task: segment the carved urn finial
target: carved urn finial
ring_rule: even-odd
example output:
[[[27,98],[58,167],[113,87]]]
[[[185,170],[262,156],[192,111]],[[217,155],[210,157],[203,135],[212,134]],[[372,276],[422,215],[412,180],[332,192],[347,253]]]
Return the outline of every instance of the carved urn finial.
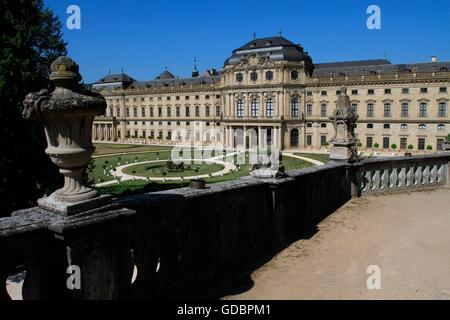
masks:
[[[334,126],[334,136],[331,142],[333,146],[331,152],[330,159],[336,161],[343,161],[352,162],[356,161],[357,155],[357,150],[356,146],[357,140],[355,136],[355,132],[356,122],[359,117],[352,109],[349,96],[347,94],[347,88],[343,86],[340,89],[340,94],[338,97],[336,108],[330,118],[333,122]]]
[[[38,200],[40,207],[57,213],[70,214],[68,208],[74,208],[76,204],[84,203],[84,209],[90,207],[86,203],[98,197],[98,192],[84,184],[83,175],[95,149],[92,144],[92,124],[95,116],[103,114],[106,108],[106,101],[102,96],[83,89],[79,83],[82,78],[78,66],[71,58],[63,56],[58,58],[52,63],[50,79],[56,87],[51,93],[44,89],[37,93],[29,93],[24,102],[24,109],[23,114],[24,118],[37,117],[44,125],[48,145],[46,152],[54,163],[60,168],[60,172],[64,175],[64,186],[49,197]],[[77,212],[78,209],[71,212]]]

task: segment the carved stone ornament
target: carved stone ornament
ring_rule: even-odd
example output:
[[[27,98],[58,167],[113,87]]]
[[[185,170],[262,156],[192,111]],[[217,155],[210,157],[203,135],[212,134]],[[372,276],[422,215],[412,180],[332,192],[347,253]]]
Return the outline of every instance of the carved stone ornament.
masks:
[[[24,104],[23,117],[27,119],[37,117],[44,125],[48,146],[45,152],[59,168],[64,177],[64,186],[49,197],[38,200],[40,207],[47,210],[65,214],[69,214],[69,208],[76,203],[83,203],[82,209],[91,209],[89,203],[94,204],[91,200],[99,197],[97,191],[84,185],[83,176],[85,170],[95,149],[92,144],[92,124],[95,116],[103,114],[106,108],[106,101],[101,95],[84,90],[79,83],[82,78],[78,66],[71,58],[63,56],[58,58],[52,63],[50,79],[55,85],[54,91],[42,90],[36,93],[27,94]],[[78,212],[80,208],[71,211]]]
[[[333,146],[331,152],[330,159],[338,161],[347,161],[352,162],[356,161],[357,155],[357,147],[356,149],[357,140],[355,136],[355,131],[356,123],[359,117],[358,115],[354,113],[351,107],[350,99],[347,93],[347,88],[343,86],[340,90],[340,94],[338,98],[337,104],[332,116],[329,118],[333,121],[334,127],[334,136],[331,141]]]

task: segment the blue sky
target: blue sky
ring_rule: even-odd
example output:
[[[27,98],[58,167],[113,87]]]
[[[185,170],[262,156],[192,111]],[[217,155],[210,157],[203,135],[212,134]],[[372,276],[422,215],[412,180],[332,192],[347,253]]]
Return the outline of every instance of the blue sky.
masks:
[[[324,62],[381,58],[386,55],[394,63],[409,63],[430,61],[432,55],[436,55],[440,61],[450,61],[450,0],[394,0],[337,0],[333,1],[287,0],[230,0],[226,1],[214,0],[146,0],[69,0],[43,0],[62,19],[64,37],[68,44],[69,55],[79,63],[85,83],[94,82],[109,72],[118,73],[123,68],[126,73],[138,80],[151,80],[167,67],[170,71],[181,77],[190,75],[193,65],[193,57],[197,56],[199,69],[215,68],[220,69],[232,50],[251,40],[254,31],[258,37],[275,36],[281,28],[284,37],[303,46],[317,63]],[[381,30],[369,30],[366,26],[367,15],[366,10],[371,3],[381,7]],[[74,4],[81,8],[81,30],[70,30],[66,28],[67,7]]]

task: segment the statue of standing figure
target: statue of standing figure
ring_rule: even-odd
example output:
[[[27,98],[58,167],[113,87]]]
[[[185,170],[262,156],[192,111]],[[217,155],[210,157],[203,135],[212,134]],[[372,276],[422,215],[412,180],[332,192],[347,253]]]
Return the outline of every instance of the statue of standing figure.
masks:
[[[350,99],[347,93],[347,87],[341,87],[336,107],[333,114],[330,118],[333,122],[334,126],[334,136],[331,141],[332,146],[330,159],[336,161],[341,161],[354,162],[357,158],[357,147],[356,149],[357,140],[355,136],[355,131],[356,123],[359,117],[354,111],[351,106]]]

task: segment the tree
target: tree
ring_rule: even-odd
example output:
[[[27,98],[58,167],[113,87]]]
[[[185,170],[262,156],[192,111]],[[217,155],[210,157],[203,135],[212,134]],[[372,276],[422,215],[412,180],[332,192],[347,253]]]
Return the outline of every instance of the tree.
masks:
[[[391,147],[391,149],[396,150],[398,146],[396,144],[392,144]]]
[[[411,143],[409,146],[408,144],[408,149],[411,150],[415,149],[414,148],[414,147]]]
[[[44,153],[46,142],[42,125],[36,121],[27,121],[22,118],[22,103],[27,93],[41,90],[50,86],[48,78],[50,63],[59,56],[66,54],[66,44],[62,39],[61,24],[51,10],[44,7],[43,0],[20,0],[16,1],[0,0],[1,15],[0,23],[0,147],[2,151],[0,155],[0,216],[4,216],[17,209],[32,206],[37,199],[61,186],[62,180],[56,167]]]

